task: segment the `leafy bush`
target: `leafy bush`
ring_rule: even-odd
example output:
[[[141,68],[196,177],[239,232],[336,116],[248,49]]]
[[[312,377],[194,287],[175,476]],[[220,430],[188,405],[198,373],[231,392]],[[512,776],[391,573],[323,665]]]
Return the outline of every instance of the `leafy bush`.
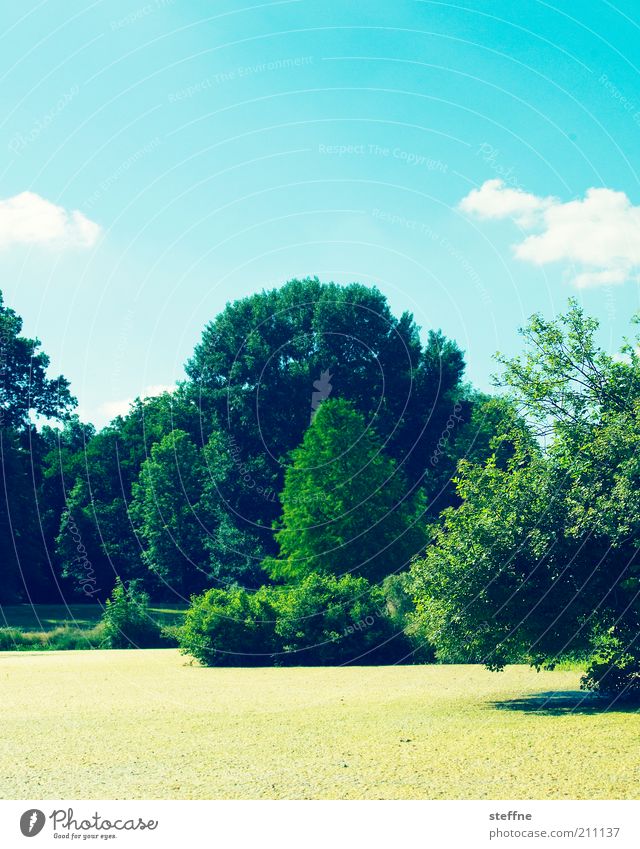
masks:
[[[65,625],[40,635],[44,638],[43,648],[53,650],[82,650],[100,648],[104,634],[104,626],[99,622],[95,627],[88,629],[82,629],[69,625]]]
[[[16,650],[21,648],[28,647],[28,641],[23,631],[18,628],[4,627],[0,629],[0,651],[7,651]]]
[[[640,700],[640,656],[633,649],[633,645],[614,629],[610,629],[596,640],[596,649],[585,674],[581,680],[581,689],[590,690],[607,697],[617,696],[626,700]]]
[[[271,664],[276,647],[274,598],[278,591],[264,586],[254,593],[236,586],[227,589],[212,589],[199,596],[192,597],[191,605],[186,614],[184,624],[175,630],[181,652],[192,656],[207,666],[259,666]]]
[[[103,632],[102,646],[106,648],[150,648],[164,645],[164,638],[158,625],[150,616],[148,594],[138,589],[138,581],[132,581],[126,585],[117,577],[111,599],[107,600],[102,618]]]
[[[253,593],[237,586],[227,590],[214,589],[193,598],[183,625],[175,630],[182,653],[191,655],[207,666],[316,665],[356,663],[361,664],[384,663],[402,659],[412,651],[400,627],[396,628],[387,614],[384,593],[379,587],[372,587],[366,579],[347,576],[341,578],[313,573],[298,584],[282,587],[264,586]]]
[[[277,613],[276,632],[281,642],[280,662],[289,665],[332,665],[352,663],[359,664],[385,663],[398,658],[398,645],[392,623],[387,614],[384,595],[379,587],[371,585],[365,578],[348,575],[341,577],[312,573],[300,583],[286,588],[280,596]]]
[[[98,648],[102,642],[104,627],[100,624],[90,629],[82,629],[67,625],[61,626],[50,631],[36,632],[32,631],[26,632],[19,628],[0,628],[0,651],[72,650]]]
[[[414,593],[413,580],[410,572],[400,572],[386,578],[381,586],[385,597],[387,611],[396,632],[402,632],[409,646],[406,656],[401,660],[405,663],[433,663],[435,659],[435,648],[428,640],[420,628],[416,616],[416,607],[413,597]]]

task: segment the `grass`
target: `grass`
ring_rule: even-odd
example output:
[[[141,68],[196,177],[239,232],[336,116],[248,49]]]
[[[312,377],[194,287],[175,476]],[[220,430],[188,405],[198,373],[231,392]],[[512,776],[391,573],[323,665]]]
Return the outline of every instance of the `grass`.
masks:
[[[519,665],[495,674],[476,666],[431,666],[352,668],[206,669],[189,663],[174,650],[0,653],[0,702],[3,706],[3,733],[0,748],[0,798],[286,798],[409,799],[413,798],[568,799],[637,798],[640,776],[637,754],[640,716],[629,708],[607,710],[577,690],[579,672],[572,670],[537,673]]]
[[[99,623],[89,628],[81,628],[71,625],[64,625],[43,631],[25,631],[19,628],[10,627],[0,628],[0,651],[71,650],[93,649],[99,647],[104,637],[104,626]]]
[[[63,605],[32,604],[0,605],[0,627],[17,628],[27,632],[43,632],[66,626],[89,630],[98,623],[104,610],[103,605],[95,603]],[[172,605],[161,602],[150,606],[151,615],[162,625],[175,624],[183,617],[187,605]]]
[[[100,621],[104,608],[99,604],[53,605],[37,605],[21,604],[0,606],[0,651],[69,650],[95,649],[103,645],[104,627]],[[150,616],[161,626],[173,626],[181,621],[186,608],[176,605],[150,605]]]

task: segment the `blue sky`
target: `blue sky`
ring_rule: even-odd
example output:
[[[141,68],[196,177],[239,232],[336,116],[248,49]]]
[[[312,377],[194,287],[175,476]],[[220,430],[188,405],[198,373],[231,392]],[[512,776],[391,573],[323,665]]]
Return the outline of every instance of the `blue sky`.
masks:
[[[299,276],[377,284],[397,313],[409,308],[424,329],[439,327],[466,351],[469,379],[487,389],[494,351],[517,352],[517,329],[534,310],[555,315],[574,294],[601,320],[603,345],[616,349],[638,304],[640,225],[640,89],[635,61],[640,37],[640,12],[636,3],[469,0],[459,4],[411,0],[389,3],[300,0],[270,3],[181,0],[44,1],[3,9],[0,60],[3,96],[0,130],[0,280],[6,301],[25,317],[25,332],[39,335],[55,369],[70,378],[83,416],[102,424],[131,397],[177,381],[203,327],[230,300]]]

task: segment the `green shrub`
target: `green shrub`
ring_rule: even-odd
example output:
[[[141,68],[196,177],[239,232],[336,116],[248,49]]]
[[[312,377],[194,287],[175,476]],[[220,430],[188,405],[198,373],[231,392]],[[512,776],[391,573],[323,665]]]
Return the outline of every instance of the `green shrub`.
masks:
[[[29,642],[26,635],[20,628],[4,627],[0,629],[0,651],[8,651],[17,650],[25,647],[29,648]]]
[[[403,659],[403,663],[433,663],[435,659],[435,649],[420,628],[416,615],[416,608],[413,596],[413,580],[410,572],[400,572],[387,577],[381,586],[385,597],[387,611],[396,632],[402,632],[409,645],[407,653]]]
[[[382,664],[398,661],[411,656],[412,648],[401,627],[395,624],[388,614],[383,590],[370,584],[365,578],[348,575],[343,577],[313,573],[299,583],[282,587],[264,586],[253,593],[237,586],[229,589],[213,589],[193,598],[183,625],[173,629],[182,653],[192,656],[207,666]]]
[[[90,629],[82,629],[69,625],[65,625],[44,633],[40,636],[44,637],[44,648],[52,650],[82,650],[100,648],[104,634],[104,627],[100,622],[96,626]]]
[[[615,697],[636,701],[640,700],[640,654],[634,649],[633,642],[627,639],[612,628],[596,640],[596,647],[586,672],[581,681],[581,689],[590,690],[607,697]]]
[[[26,632],[18,628],[0,628],[0,650],[32,651],[43,650],[76,650],[96,648],[100,647],[103,637],[104,627],[100,624],[90,629],[81,629],[68,625],[61,626],[50,631],[32,631]]]
[[[228,589],[212,589],[199,596],[193,596],[183,625],[175,629],[181,653],[191,655],[206,666],[260,666],[273,664],[273,654],[276,648],[274,599],[278,591],[273,588],[263,587],[254,593],[235,586]]]
[[[381,664],[400,659],[409,650],[403,635],[395,630],[387,612],[384,594],[381,588],[371,585],[365,578],[348,575],[341,577],[312,573],[299,583],[285,588],[278,598],[276,632],[281,644],[279,662],[288,665],[302,665]]]
[[[150,648],[164,645],[164,639],[160,627],[150,616],[148,594],[138,589],[138,581],[132,581],[125,585],[118,577],[110,599],[107,600],[101,622],[103,627],[102,646],[106,648]]]

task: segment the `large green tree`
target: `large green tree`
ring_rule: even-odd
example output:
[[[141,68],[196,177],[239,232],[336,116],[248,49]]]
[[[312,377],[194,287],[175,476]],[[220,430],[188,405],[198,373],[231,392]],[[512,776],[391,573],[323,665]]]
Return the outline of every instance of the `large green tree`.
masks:
[[[276,536],[280,549],[279,557],[268,561],[271,575],[276,579],[297,580],[315,571],[339,575],[351,573],[376,581],[408,566],[410,558],[419,551],[424,539],[422,529],[425,504],[422,492],[410,484],[396,462],[384,453],[382,442],[360,412],[348,401],[335,399],[324,402],[304,436],[301,446],[292,452],[282,495],[282,516]]]
[[[147,542],[136,534],[129,514],[133,487],[154,444],[176,428],[184,431],[203,454],[206,468],[202,497],[198,505],[209,531],[203,538],[213,585],[225,586],[235,582],[255,588],[266,579],[260,565],[264,556],[278,553],[273,528],[281,513],[279,498],[290,451],[299,446],[313,416],[328,397],[351,401],[381,437],[385,453],[396,461],[410,486],[419,485],[427,494],[427,510],[433,518],[455,496],[449,480],[457,462],[455,443],[464,423],[469,421],[477,402],[461,382],[465,362],[459,348],[439,332],[430,331],[422,344],[418,328],[409,313],[395,318],[384,296],[376,288],[353,284],[345,287],[308,279],[291,281],[279,289],[259,293],[229,304],[207,327],[186,368],[188,379],[177,391],[155,399],[137,402],[126,416],[117,418],[68,461],[65,477],[66,506],[56,547],[65,574],[78,585],[87,566],[78,555],[74,528],[79,531],[93,567],[107,595],[117,574],[125,579],[144,575],[146,589],[152,594],[163,591],[143,563]],[[446,434],[448,447],[435,465],[430,462]]]
[[[0,601],[25,600],[42,600],[55,586],[47,540],[45,514],[47,507],[42,501],[43,459],[47,449],[47,442],[36,429],[32,420],[39,418],[65,420],[77,401],[70,394],[68,381],[63,377],[51,378],[47,376],[49,358],[40,348],[40,341],[22,336],[22,319],[11,309],[6,307],[0,291],[0,458],[2,466],[2,479],[0,487]]]
[[[51,379],[46,376],[50,362],[49,358],[40,348],[40,340],[21,336],[22,320],[14,311],[4,305],[3,295],[0,290],[0,428],[21,431],[29,429],[32,415],[53,419],[63,419],[77,403],[70,393],[68,381],[62,376]]]
[[[108,598],[118,575],[123,579],[142,578],[146,589],[154,595],[164,594],[166,588],[155,573],[149,570],[143,559],[144,544],[137,534],[130,512],[133,486],[137,483],[143,463],[151,454],[153,446],[174,430],[179,429],[189,434],[196,445],[200,446],[201,428],[197,409],[179,390],[155,397],[136,401],[126,416],[118,416],[75,453],[64,458],[65,509],[62,515],[57,541],[57,557],[63,573],[80,592],[86,592],[84,581],[89,570],[95,579],[96,598]]]
[[[289,452],[299,445],[319,402],[328,398],[348,399],[377,431],[388,455],[398,462],[411,485],[419,482],[430,494],[428,507],[435,516],[449,497],[451,487],[441,485],[456,465],[449,455],[442,458],[436,475],[429,462],[455,408],[457,426],[469,418],[472,405],[463,397],[466,391],[460,381],[465,367],[461,350],[439,332],[430,331],[423,346],[417,326],[409,313],[394,317],[384,295],[377,288],[356,284],[341,286],[313,279],[293,280],[280,288],[256,294],[230,304],[207,327],[187,367],[191,391],[205,427],[217,427],[237,452],[226,482],[220,481],[233,525],[245,538],[254,537],[256,545],[273,555],[276,551],[271,528],[281,512],[276,495],[282,489]]]
[[[527,431],[512,425],[507,437],[515,449],[504,466],[493,457],[483,464],[460,464],[457,483],[461,506],[446,511],[425,558],[413,566],[419,621],[443,658],[469,656],[498,668],[515,659],[552,667],[562,657],[591,654],[595,659],[584,683],[602,691],[633,691],[640,688],[640,560],[638,556],[640,521],[640,467],[637,458],[640,441],[640,365],[633,342],[626,345],[620,357],[609,356],[597,346],[597,325],[573,301],[566,314],[552,322],[535,315],[524,332],[528,344],[522,357],[505,361],[504,381],[514,400],[543,439],[544,449]]]
[[[207,584],[207,557],[204,541],[210,531],[198,512],[198,503],[203,491],[204,471],[201,453],[185,431],[173,430],[152,446],[150,455],[142,465],[139,481],[133,485],[131,512],[136,529],[145,544],[143,558],[150,569],[172,590],[184,598],[205,588]]]

